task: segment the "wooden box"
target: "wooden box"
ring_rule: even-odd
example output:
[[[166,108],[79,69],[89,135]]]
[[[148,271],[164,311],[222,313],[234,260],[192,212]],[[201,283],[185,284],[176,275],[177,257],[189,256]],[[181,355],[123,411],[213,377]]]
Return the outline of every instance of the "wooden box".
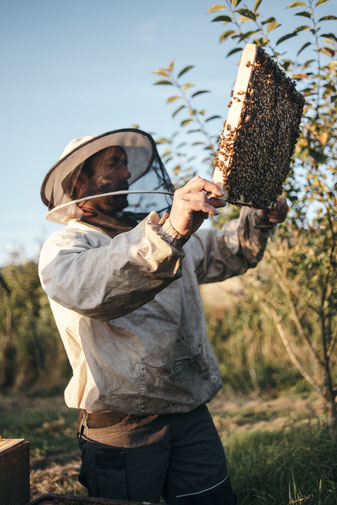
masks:
[[[22,439],[2,439],[0,442],[0,505],[28,505],[30,498],[30,486],[29,451],[29,442]]]

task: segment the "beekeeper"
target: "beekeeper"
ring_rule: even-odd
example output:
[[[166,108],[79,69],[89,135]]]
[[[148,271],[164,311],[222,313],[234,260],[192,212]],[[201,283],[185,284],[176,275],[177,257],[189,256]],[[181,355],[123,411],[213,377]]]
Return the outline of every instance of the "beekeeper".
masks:
[[[198,230],[205,218],[218,213],[217,208],[225,206],[220,189],[210,181],[196,176],[175,193],[150,135],[138,129],[123,129],[72,141],[44,179],[41,191],[42,200],[49,208],[47,218],[67,225],[47,240],[42,249],[39,266],[41,283],[49,298],[52,311],[74,373],[65,391],[66,405],[81,411],[79,442],[82,452],[82,464],[79,478],[91,496],[129,500],[159,502],[161,495],[170,504],[234,504],[224,451],[206,405],[217,394],[222,384],[216,359],[207,338],[198,284],[222,281],[254,267],[262,257],[270,229],[287,216],[286,200],[281,199],[276,209],[269,212],[243,208],[239,219],[228,223],[220,232],[210,228]]]

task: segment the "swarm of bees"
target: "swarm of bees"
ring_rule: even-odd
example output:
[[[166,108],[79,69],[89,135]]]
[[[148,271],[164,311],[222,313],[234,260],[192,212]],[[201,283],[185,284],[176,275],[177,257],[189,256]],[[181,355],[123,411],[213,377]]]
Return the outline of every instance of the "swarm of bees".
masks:
[[[304,102],[303,96],[296,90],[295,85],[261,47],[250,44],[250,56],[254,50],[255,58],[246,59],[242,58],[240,67],[245,66],[244,72],[249,71],[249,76],[237,81],[228,106],[232,108],[236,107],[236,114],[231,113],[234,124],[230,124],[231,115],[229,114],[220,137],[217,156],[214,163],[216,172],[221,173],[225,198],[228,202],[240,205],[249,205],[255,208],[272,208],[282,192],[282,186],[289,172],[291,160],[298,137]]]

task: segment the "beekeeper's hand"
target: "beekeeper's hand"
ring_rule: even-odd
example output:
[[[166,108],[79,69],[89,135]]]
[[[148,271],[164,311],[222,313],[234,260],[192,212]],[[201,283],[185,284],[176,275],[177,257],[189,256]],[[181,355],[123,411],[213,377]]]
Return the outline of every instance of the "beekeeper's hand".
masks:
[[[271,224],[276,224],[285,221],[289,208],[287,202],[285,198],[281,196],[279,198],[275,209],[269,210],[261,210],[261,209],[257,211],[259,218]]]
[[[221,197],[223,193],[216,184],[197,176],[192,179],[183,187],[175,191],[173,203],[169,218],[172,227],[183,236],[187,237],[194,233],[201,225],[204,220],[210,215],[216,215],[220,212],[216,208],[223,207],[227,204]],[[210,196],[214,194],[217,198]]]

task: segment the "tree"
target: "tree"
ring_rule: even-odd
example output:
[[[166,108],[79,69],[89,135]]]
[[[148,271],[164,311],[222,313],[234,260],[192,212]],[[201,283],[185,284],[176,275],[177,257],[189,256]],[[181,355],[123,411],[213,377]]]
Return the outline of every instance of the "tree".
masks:
[[[66,357],[50,310],[48,299],[41,287],[37,271],[37,265],[35,261],[28,261],[18,264],[10,264],[0,269],[0,388],[6,392],[16,387],[26,389],[44,381],[49,383],[54,380],[64,380],[65,374],[68,370]]]
[[[336,249],[337,243],[336,188],[337,163],[336,140],[337,131],[336,88],[337,63],[336,58],[336,16],[325,12],[330,0],[309,0],[292,2],[286,7],[298,22],[294,29],[287,33],[285,24],[263,14],[263,0],[243,4],[240,0],[225,0],[224,4],[214,4],[209,9],[209,14],[217,13],[212,21],[226,28],[220,35],[220,42],[230,47],[225,56],[238,55],[247,41],[262,46],[278,63],[289,76],[297,82],[297,87],[305,96],[305,103],[301,134],[296,147],[293,166],[285,186],[285,194],[292,204],[289,220],[277,232],[266,258],[270,275],[256,276],[251,286],[258,303],[279,334],[292,362],[304,377],[321,395],[327,406],[329,424],[332,430],[337,428],[336,393],[333,372],[336,362],[335,354],[337,335],[336,309],[337,305]],[[191,91],[193,83],[182,83],[185,76],[194,66],[188,65],[175,75],[173,60],[168,67],[154,71],[164,78],[154,84],[174,86],[178,94],[168,97],[168,103],[179,101],[180,105],[173,113],[173,118],[184,111],[189,115],[179,123],[180,130],[199,135],[199,139],[182,146],[176,146],[173,139],[160,139],[159,143],[168,146],[163,158],[172,163],[177,157],[182,160],[181,149],[192,152],[197,146],[207,152],[206,160],[211,166],[215,151],[215,138],[208,133],[208,123],[217,115],[207,115],[205,111],[192,106],[197,95],[205,94],[208,90]],[[189,173],[189,167],[175,162],[174,171]],[[286,44],[291,38],[296,44],[296,52],[292,51],[295,44]]]

